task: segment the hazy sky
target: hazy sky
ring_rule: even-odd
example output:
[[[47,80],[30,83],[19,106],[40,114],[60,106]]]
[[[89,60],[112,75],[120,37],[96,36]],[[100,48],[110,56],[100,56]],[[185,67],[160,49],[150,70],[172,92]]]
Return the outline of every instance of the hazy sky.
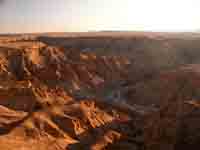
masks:
[[[77,31],[100,30],[141,30],[164,31],[185,31],[200,30],[200,0],[0,0],[0,33],[15,32],[46,32],[53,31],[51,32],[66,31]]]

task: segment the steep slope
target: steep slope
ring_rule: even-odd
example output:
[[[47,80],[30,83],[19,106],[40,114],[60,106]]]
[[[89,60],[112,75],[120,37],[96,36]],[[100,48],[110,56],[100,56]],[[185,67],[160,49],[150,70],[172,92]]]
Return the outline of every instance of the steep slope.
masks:
[[[163,71],[157,68],[157,70],[146,70],[146,67],[138,66],[139,58],[136,64],[127,56],[104,56],[89,52],[82,51],[78,49],[69,49],[50,46],[35,40],[33,44],[27,43],[11,43],[1,45],[0,50],[0,148],[4,150],[34,150],[38,149],[45,150],[67,150],[87,149],[98,150],[108,149],[153,150],[173,150],[186,149],[199,147],[199,111],[199,94],[200,78],[199,65],[197,64],[183,66],[178,68],[173,63],[173,69],[168,68],[167,70]],[[141,60],[144,54],[141,54]]]
[[[35,48],[17,49],[2,47],[0,52],[1,56],[1,78],[0,101],[0,108],[1,112],[0,119],[0,132],[1,130],[0,144],[1,148],[5,149],[67,149],[67,145],[80,142],[86,146],[96,149],[100,149],[105,147],[121,137],[120,128],[115,125],[115,120],[117,116],[114,112],[121,113],[103,103],[95,100],[99,90],[104,88],[108,84],[123,78],[126,73],[122,68],[127,65],[126,59],[114,57],[97,57],[92,54],[87,54],[76,51],[71,51],[51,47]],[[122,113],[122,118],[128,118],[128,116]],[[101,143],[94,143],[94,138]]]

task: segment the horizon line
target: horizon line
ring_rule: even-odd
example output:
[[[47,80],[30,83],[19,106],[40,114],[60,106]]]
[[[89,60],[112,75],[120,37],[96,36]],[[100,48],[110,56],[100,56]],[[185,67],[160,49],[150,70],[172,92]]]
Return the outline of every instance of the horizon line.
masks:
[[[94,33],[109,32],[137,32],[146,33],[144,32],[149,33],[147,32],[152,33],[200,33],[200,30],[185,30],[181,31],[177,30],[178,31],[170,30],[172,31],[161,30],[157,31],[159,30],[88,30],[84,31],[53,31],[37,32],[4,32],[6,33],[2,32],[2,34],[0,31],[0,35],[10,35],[25,34],[51,34],[56,33],[54,34],[63,33]]]

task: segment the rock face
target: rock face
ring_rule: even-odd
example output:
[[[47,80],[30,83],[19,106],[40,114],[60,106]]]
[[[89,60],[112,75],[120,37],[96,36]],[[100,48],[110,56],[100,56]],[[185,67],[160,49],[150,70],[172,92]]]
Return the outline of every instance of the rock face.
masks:
[[[195,149],[200,147],[199,129],[200,121],[200,102],[198,101],[200,97],[199,91],[200,85],[200,65],[195,64],[177,68],[173,70],[161,71],[147,71],[147,73],[142,72],[144,68],[134,64],[130,57],[124,56],[106,56],[98,55],[89,51],[81,51],[78,49],[59,48],[42,44],[38,41],[34,41],[33,45],[24,43],[22,48],[19,43],[17,49],[10,45],[3,44],[0,49],[0,148],[4,150],[56,150],[89,150],[115,150],[119,149],[136,150],[164,150]]]
[[[0,52],[1,60],[0,110],[1,111],[0,118],[0,147],[3,149],[53,149],[72,149],[78,145],[87,149],[103,149],[116,141],[120,140],[122,135],[119,126],[116,122],[116,117],[120,114],[128,121],[129,116],[119,112],[113,108],[111,108],[102,101],[96,100],[98,94],[102,94],[99,91],[114,81],[118,81],[125,77],[127,73],[124,69],[127,64],[125,58],[115,57],[97,57],[96,55],[88,53],[80,53],[79,51],[55,48],[55,47],[44,46],[42,49],[29,47],[24,49],[17,49],[2,47]]]

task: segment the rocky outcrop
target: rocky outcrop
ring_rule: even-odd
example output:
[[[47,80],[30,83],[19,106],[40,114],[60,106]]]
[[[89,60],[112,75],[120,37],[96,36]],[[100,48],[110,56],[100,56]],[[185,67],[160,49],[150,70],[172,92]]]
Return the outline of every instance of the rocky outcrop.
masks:
[[[122,56],[100,55],[86,51],[81,51],[77,49],[70,49],[54,47],[35,42],[35,46],[19,48],[5,47],[0,47],[0,147],[5,150],[13,149],[34,150],[38,149],[45,150],[65,150],[90,149],[95,150],[112,149],[149,150],[165,150],[194,149],[200,147],[199,143],[199,109],[200,105],[199,100],[199,92],[200,80],[199,65],[188,65],[174,69],[164,71],[160,70],[146,70],[146,65],[138,66],[130,57]]]

